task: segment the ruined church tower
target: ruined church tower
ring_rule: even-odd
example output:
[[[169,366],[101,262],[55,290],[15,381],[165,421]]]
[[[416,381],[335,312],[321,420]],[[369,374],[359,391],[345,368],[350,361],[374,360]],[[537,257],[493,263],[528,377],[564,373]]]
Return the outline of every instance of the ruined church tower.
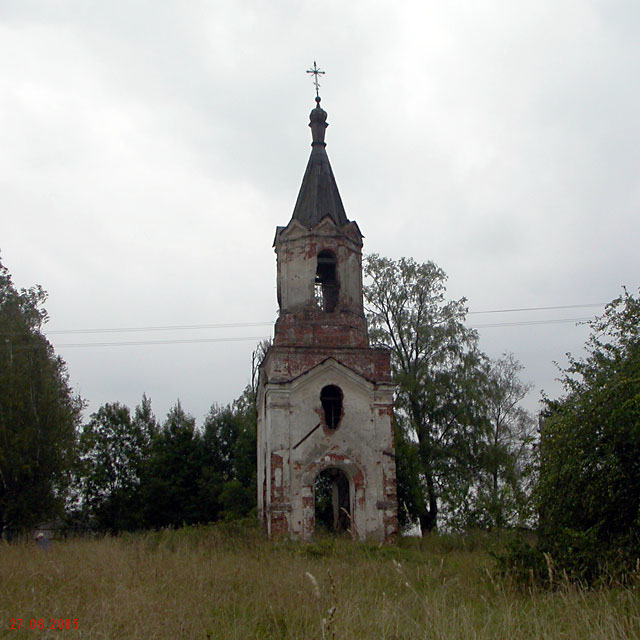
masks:
[[[362,274],[362,235],[357,224],[347,218],[325,148],[326,114],[318,97],[311,113],[312,150],[292,216],[287,226],[276,228],[274,245],[277,258],[277,294],[279,309],[274,340],[261,365],[257,402],[258,412],[258,509],[269,535],[286,535],[307,540],[321,522],[329,529],[349,532],[358,539],[392,540],[398,531],[394,443],[392,428],[392,400],[394,389],[390,375],[390,356],[386,350],[370,347],[363,307]]]

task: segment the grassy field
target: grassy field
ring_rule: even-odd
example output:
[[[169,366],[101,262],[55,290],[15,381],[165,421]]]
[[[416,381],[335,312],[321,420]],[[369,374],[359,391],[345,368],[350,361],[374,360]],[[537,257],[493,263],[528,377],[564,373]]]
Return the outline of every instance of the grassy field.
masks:
[[[255,528],[205,527],[117,537],[88,538],[57,542],[46,552],[32,544],[0,544],[0,638],[83,638],[92,639],[261,638],[482,639],[564,638],[571,639],[640,638],[640,593],[633,589],[583,590],[564,585],[554,591],[520,590],[497,576],[487,549],[492,543],[479,538],[434,537],[426,540],[404,539],[396,548],[327,539],[308,545],[285,542],[268,543]],[[10,629],[13,620],[22,619],[21,629]]]

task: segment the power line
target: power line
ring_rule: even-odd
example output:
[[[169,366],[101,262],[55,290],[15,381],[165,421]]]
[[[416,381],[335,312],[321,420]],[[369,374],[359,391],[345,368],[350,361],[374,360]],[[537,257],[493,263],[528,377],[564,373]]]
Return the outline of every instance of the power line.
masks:
[[[123,341],[78,343],[59,343],[56,348],[100,347],[119,346],[167,345],[172,344],[189,344],[246,341],[256,341],[269,338],[271,336],[243,336],[239,337],[207,338],[155,340]],[[531,321],[492,323],[471,326],[468,328],[475,329],[524,326],[532,326],[587,322],[592,318],[568,318],[566,319],[555,319]]]
[[[154,326],[140,327],[107,328],[101,329],[80,329],[58,330],[46,331],[46,335],[79,334],[102,333],[120,333],[139,332],[162,331],[185,330],[212,329],[225,328],[265,326],[272,325],[273,321],[268,322],[257,322],[235,323],[213,324],[187,325]]]
[[[273,321],[262,322],[224,323],[210,324],[153,326],[89,329],[71,329],[46,331],[46,335],[113,333],[195,330],[211,329],[273,326]],[[63,343],[57,344],[58,348],[158,345],[179,344],[188,344],[263,340],[268,336],[244,336],[234,337],[228,336],[217,338],[205,338],[149,340],[115,341],[107,342]],[[548,319],[544,320],[526,320],[511,322],[501,322],[473,325],[468,328],[475,329],[496,328],[522,326],[533,326],[587,322],[593,318],[582,317],[580,318]],[[547,306],[477,311],[469,311],[467,315],[476,314],[484,314],[585,308],[604,307],[607,303],[587,303],[583,304]]]
[[[236,337],[189,339],[159,340],[108,342],[80,343],[57,344],[57,348],[92,347],[119,346],[159,345],[176,344],[185,344],[208,343],[238,341],[252,341],[263,340],[270,336],[259,336],[257,337]]]
[[[119,333],[193,330],[250,327],[269,326],[273,325],[273,320],[264,322],[253,322],[210,324],[182,325],[150,326],[94,329],[69,329],[45,331],[45,335],[83,334],[100,333]],[[565,305],[519,308],[476,311],[469,311],[467,315],[517,312],[530,311],[553,310],[600,307],[604,307],[607,303],[585,303],[587,304]],[[502,325],[498,324],[485,326],[512,326],[512,322]],[[572,322],[574,319],[567,319],[562,322]],[[574,321],[583,321],[587,319],[578,319]],[[551,323],[557,321],[543,321]]]
[[[272,336],[250,336],[207,338],[154,340],[119,341],[76,343],[60,343],[55,346],[58,348],[104,347],[119,346],[133,346],[156,345],[183,344],[213,343],[224,342],[258,341],[270,338]],[[504,327],[549,325],[554,324],[579,323],[586,322],[592,319],[587,317],[575,318],[535,320],[511,322],[489,323],[469,326],[470,329],[498,328]],[[249,323],[245,324],[232,326],[260,326],[273,323]],[[18,349],[24,348],[18,345],[13,346]],[[221,325],[211,325],[217,328]],[[197,327],[208,328],[202,325]]]
[[[571,309],[578,308],[599,307],[603,307],[608,303],[592,303],[588,304],[569,305],[555,306],[535,307],[523,308],[505,309],[481,311],[471,311],[467,312],[467,315],[478,314],[506,313],[511,312],[531,311],[548,310]]]
[[[540,325],[571,323],[578,323],[587,322],[593,318],[568,318],[566,319],[556,319],[527,321],[513,322],[493,323],[470,326],[469,328],[476,329],[483,328],[504,327],[517,326]]]

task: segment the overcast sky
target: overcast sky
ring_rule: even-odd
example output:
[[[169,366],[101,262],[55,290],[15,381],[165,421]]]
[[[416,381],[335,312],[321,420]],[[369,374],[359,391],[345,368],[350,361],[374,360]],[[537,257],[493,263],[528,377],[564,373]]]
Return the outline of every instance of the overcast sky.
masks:
[[[106,401],[120,401],[133,408],[146,391],[160,419],[177,399],[200,421],[213,402],[226,403],[238,396],[250,378],[250,354],[259,337],[271,335],[276,312],[274,230],[289,221],[310,151],[309,115],[315,94],[307,69],[316,61],[326,73],[321,82],[322,105],[328,113],[327,149],[349,219],[356,220],[365,236],[365,252],[435,261],[449,275],[448,292],[453,299],[466,295],[470,312],[603,303],[639,285],[640,185],[640,3],[636,0],[487,0],[480,2],[389,1],[197,0],[1,0],[0,11],[0,252],[18,287],[40,284],[48,291],[49,337],[68,365],[72,385],[88,403],[87,415]],[[541,388],[554,396],[560,392],[553,360],[566,365],[565,352],[580,353],[588,330],[568,322],[480,328],[481,345],[493,358],[508,350],[526,367],[522,377],[535,385],[526,406],[536,410]],[[468,315],[471,326],[591,317],[603,309],[581,308]],[[239,324],[263,325],[105,333],[53,333],[59,331]],[[169,341],[123,346],[69,346],[88,343]]]

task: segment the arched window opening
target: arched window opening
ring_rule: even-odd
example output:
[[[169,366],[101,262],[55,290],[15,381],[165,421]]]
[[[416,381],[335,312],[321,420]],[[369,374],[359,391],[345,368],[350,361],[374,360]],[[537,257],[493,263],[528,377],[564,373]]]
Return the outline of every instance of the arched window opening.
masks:
[[[315,480],[314,487],[315,530],[333,533],[339,533],[348,532],[351,528],[351,505],[349,479],[343,471],[334,467],[329,467],[318,474]]]
[[[338,426],[342,416],[343,408],[343,395],[341,389],[334,385],[326,385],[321,391],[320,396],[325,418],[325,423],[328,428],[335,430]]]
[[[339,298],[339,284],[337,279],[336,258],[333,252],[326,250],[319,252],[317,258],[317,267],[315,279],[315,294],[318,305],[324,312],[334,312],[337,306]]]

